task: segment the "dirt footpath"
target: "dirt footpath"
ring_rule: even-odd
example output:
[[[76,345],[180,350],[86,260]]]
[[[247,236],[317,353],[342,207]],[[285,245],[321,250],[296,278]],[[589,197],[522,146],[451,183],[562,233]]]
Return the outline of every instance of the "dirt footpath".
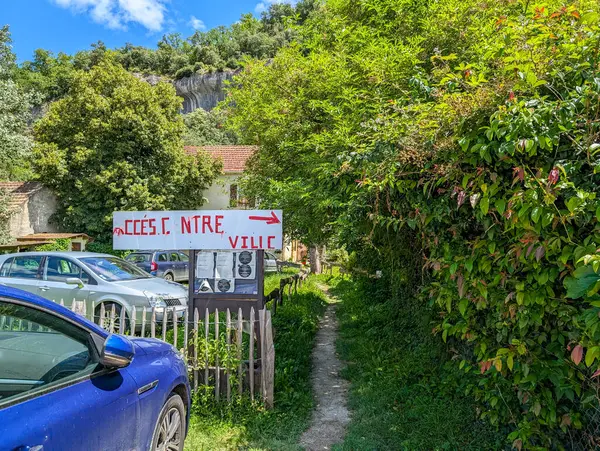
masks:
[[[320,328],[316,337],[316,341],[312,356],[312,383],[316,406],[309,429],[301,436],[300,445],[308,450],[329,450],[335,444],[342,442],[345,434],[345,428],[350,419],[347,407],[347,400],[348,382],[344,380],[338,375],[343,366],[338,357],[335,350],[335,344],[337,333],[336,304],[330,304],[325,313],[320,323]]]

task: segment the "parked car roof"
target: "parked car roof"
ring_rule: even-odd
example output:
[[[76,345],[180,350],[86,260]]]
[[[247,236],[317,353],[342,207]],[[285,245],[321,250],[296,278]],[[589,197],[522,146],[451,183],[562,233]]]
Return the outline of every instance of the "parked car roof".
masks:
[[[132,254],[145,253],[164,252],[184,252],[183,250],[173,249],[155,249],[153,250],[136,250],[131,252]]]
[[[24,252],[5,254],[0,255],[0,258],[15,256],[48,256],[46,255],[55,256],[69,256],[75,258],[98,257],[116,257],[115,255],[99,253],[90,252],[72,251],[33,251],[31,252]]]

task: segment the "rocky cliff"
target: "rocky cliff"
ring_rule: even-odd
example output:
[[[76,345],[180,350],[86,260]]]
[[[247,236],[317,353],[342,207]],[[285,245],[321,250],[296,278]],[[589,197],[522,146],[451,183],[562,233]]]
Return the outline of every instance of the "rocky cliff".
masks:
[[[225,99],[225,92],[224,90],[226,82],[232,80],[234,72],[216,72],[214,73],[204,74],[200,75],[196,74],[190,77],[186,77],[173,82],[178,95],[184,98],[183,111],[184,114],[190,113],[196,109],[201,108],[208,111],[214,108],[217,103]]]
[[[228,72],[218,72],[203,74],[197,74],[177,80],[169,80],[156,75],[148,75],[134,74],[152,85],[157,84],[160,80],[172,83],[176,89],[177,95],[184,99],[182,113],[187,114],[199,108],[209,111],[215,107],[217,103],[225,99],[225,92],[224,90],[226,82],[232,80],[235,72],[230,71]]]

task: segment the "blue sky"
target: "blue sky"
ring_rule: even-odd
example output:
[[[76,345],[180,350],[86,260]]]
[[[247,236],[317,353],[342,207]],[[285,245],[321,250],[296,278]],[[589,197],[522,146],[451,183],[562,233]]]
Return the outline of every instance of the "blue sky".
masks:
[[[127,42],[139,45],[154,47],[163,34],[171,32],[179,32],[185,37],[192,35],[195,29],[209,29],[219,25],[229,25],[238,20],[241,14],[250,12],[259,15],[268,5],[282,0],[0,0],[0,25],[9,24],[13,40],[13,50],[16,54],[19,62],[31,59],[34,49],[43,48],[57,53],[61,51],[70,54],[80,50],[89,48],[90,44],[101,40],[110,48],[121,46]]]

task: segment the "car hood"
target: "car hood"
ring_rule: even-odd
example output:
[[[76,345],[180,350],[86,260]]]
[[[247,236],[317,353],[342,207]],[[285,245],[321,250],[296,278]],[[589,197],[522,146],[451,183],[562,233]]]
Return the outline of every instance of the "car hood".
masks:
[[[117,285],[141,291],[147,291],[157,295],[168,297],[177,298],[187,297],[187,289],[181,285],[176,283],[167,281],[159,278],[147,278],[143,279],[128,280],[115,282],[112,282]]]

